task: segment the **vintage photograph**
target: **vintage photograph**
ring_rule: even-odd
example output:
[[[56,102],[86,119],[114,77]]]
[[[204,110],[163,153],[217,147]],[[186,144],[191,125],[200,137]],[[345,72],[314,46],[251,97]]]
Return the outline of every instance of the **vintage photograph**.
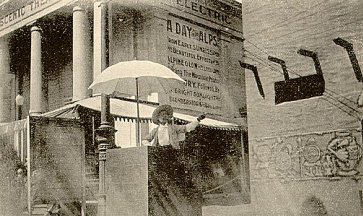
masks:
[[[363,1],[359,0],[0,0],[0,114],[0,216],[324,216],[363,216],[362,154],[363,78],[360,66],[363,62]]]

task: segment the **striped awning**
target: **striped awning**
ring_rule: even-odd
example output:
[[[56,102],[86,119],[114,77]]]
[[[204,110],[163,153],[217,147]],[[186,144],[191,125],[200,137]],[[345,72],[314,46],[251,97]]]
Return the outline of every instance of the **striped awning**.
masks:
[[[81,100],[47,113],[44,113],[43,116],[52,117],[78,118],[78,107],[80,106],[96,111],[100,112],[101,108],[101,99],[98,95],[98,97],[93,97]],[[136,121],[137,117],[137,106],[136,102],[127,100],[123,100],[111,98],[110,101],[110,114],[114,117],[116,121],[126,121],[130,122]],[[222,130],[240,130],[240,127],[236,124],[221,121],[209,118],[204,118],[206,119],[202,120],[200,126],[210,128]],[[153,112],[156,107],[152,105],[140,103],[139,106],[139,111],[140,121],[144,123],[151,122],[151,117]],[[181,123],[187,123],[196,120],[197,116],[188,115],[180,113],[174,112],[174,119]]]

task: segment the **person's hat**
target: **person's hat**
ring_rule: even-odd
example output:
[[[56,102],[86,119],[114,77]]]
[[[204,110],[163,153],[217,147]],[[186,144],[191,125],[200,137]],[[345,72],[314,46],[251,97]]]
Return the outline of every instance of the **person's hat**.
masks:
[[[162,105],[158,107],[153,111],[152,118],[152,122],[155,124],[159,124],[159,116],[161,112],[161,111],[165,111],[170,119],[171,118],[173,117],[173,108],[169,105]]]

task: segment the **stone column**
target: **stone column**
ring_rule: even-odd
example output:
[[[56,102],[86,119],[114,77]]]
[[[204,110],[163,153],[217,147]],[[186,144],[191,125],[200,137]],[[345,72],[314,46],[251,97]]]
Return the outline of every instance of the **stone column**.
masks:
[[[94,64],[93,68],[94,72],[94,78],[102,72],[106,68],[109,66],[108,39],[108,5],[106,1],[101,0],[94,3],[94,38],[93,42],[94,56]]]
[[[38,26],[33,26],[31,29],[31,53],[30,76],[30,106],[29,115],[38,115],[42,113],[42,101],[43,97],[42,86],[43,82],[42,75],[43,68],[41,58],[42,60],[41,51],[41,30]]]
[[[92,82],[93,79],[91,57],[91,41],[89,24],[87,15],[86,11],[81,7],[77,6],[73,8],[73,101],[74,101],[86,98],[89,96],[88,88]]]
[[[13,76],[10,72],[10,61],[9,50],[8,41],[6,37],[2,37],[1,39],[0,37],[0,83],[1,81],[0,88],[0,122],[8,122],[12,120],[11,117],[11,112],[12,104],[15,104],[15,101],[11,101],[11,85],[13,77]]]

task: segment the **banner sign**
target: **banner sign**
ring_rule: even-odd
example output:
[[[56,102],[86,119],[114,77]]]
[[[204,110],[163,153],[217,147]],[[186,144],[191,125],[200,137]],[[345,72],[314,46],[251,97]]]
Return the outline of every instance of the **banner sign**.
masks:
[[[227,4],[217,0],[202,0],[204,1],[198,0],[169,0],[165,1],[162,1],[162,3],[177,9],[186,13],[191,14],[197,17],[199,17],[229,28],[233,28],[238,27],[242,19],[242,13],[241,6],[236,3],[233,5],[227,5]]]
[[[6,1],[0,2],[1,6],[0,15],[0,36],[2,36],[42,17],[70,3],[75,0],[13,0],[11,1]]]
[[[177,107],[181,107],[184,109],[197,110],[201,112],[216,114],[221,114],[221,78],[220,55],[220,37],[218,33],[206,28],[184,20],[169,15],[166,26],[167,34],[167,49],[168,67],[186,81],[184,89],[175,88],[173,92],[169,95],[170,105]]]

